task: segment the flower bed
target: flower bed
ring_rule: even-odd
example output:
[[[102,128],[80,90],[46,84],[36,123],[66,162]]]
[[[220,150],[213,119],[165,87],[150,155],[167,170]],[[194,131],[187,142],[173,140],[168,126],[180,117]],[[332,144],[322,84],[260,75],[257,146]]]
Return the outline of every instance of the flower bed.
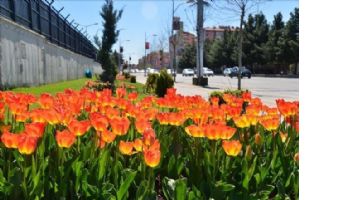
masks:
[[[162,98],[149,96],[137,101],[137,93],[128,94],[120,87],[114,95],[107,88],[100,92],[83,89],[79,91],[67,90],[54,96],[42,94],[38,99],[31,95],[6,92],[0,94],[1,133],[0,154],[0,199],[7,199],[144,199],[233,199],[237,198],[252,199],[298,199],[298,139],[298,113],[299,107],[298,102],[288,102],[276,99],[277,107],[273,108],[263,105],[260,99],[251,97],[251,93],[245,92],[240,98],[229,94],[223,94],[224,104],[219,105],[219,98],[211,98],[209,103],[199,96],[183,96],[175,93],[176,89],[169,89],[167,94]],[[41,107],[29,110],[30,104],[38,103]]]

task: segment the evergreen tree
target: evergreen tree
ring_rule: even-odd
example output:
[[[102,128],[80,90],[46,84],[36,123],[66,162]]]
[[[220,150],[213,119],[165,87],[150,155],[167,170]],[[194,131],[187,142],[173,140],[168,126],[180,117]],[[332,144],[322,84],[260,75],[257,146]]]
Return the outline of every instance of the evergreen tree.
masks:
[[[264,14],[260,13],[260,14],[255,15],[255,28],[253,34],[254,41],[253,44],[254,44],[253,49],[251,52],[252,54],[252,58],[254,58],[252,67],[266,64],[267,60],[267,51],[266,44],[268,40],[269,26],[267,22],[266,18]]]
[[[98,59],[100,62],[104,71],[101,75],[100,79],[104,82],[109,82],[113,86],[114,81],[117,73],[114,63],[111,58],[112,48],[113,44],[116,43],[119,33],[117,30],[117,24],[120,19],[122,15],[123,9],[118,12],[114,9],[113,4],[113,0],[106,0],[105,4],[103,5],[102,10],[100,14],[104,21],[103,24],[104,27],[101,42],[101,47],[98,53]]]
[[[195,44],[191,45],[188,45],[185,47],[181,57],[179,60],[178,66],[180,70],[187,68],[195,68],[196,66],[196,48]]]
[[[274,20],[270,30],[269,37],[269,39],[267,43],[268,55],[268,63],[275,64],[273,65],[278,65],[282,63],[282,59],[281,55],[282,53],[281,44],[280,46],[281,39],[284,29],[284,23],[282,19],[282,15],[280,12],[275,15],[274,16]]]
[[[299,9],[295,8],[294,12],[290,13],[290,18],[286,24],[280,43],[281,49],[282,49],[281,56],[282,54],[282,59],[285,63],[292,64],[297,64],[299,61]]]

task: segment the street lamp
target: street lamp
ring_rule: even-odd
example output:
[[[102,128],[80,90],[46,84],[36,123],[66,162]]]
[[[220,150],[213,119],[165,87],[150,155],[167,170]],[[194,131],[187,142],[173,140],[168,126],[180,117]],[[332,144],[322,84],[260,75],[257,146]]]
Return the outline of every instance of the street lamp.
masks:
[[[119,43],[119,49],[118,64],[118,68],[119,72],[123,72],[122,65],[121,67],[120,60],[121,60],[120,56],[124,57],[123,56],[123,46],[120,45],[123,45],[124,42],[128,42],[131,40],[126,40],[122,41],[119,41],[118,45]]]
[[[175,0],[172,0],[173,5],[172,12],[172,22],[171,35],[172,39],[171,43],[173,44],[173,56],[170,56],[170,58],[173,57],[172,66],[172,67],[175,72],[176,73],[172,73],[175,74],[174,78],[174,82],[176,82],[177,69],[176,62],[176,39],[174,35],[174,21],[175,13],[180,6],[186,3],[181,3],[175,7]]]
[[[147,47],[147,36],[146,31],[145,33],[145,50],[144,65],[145,71],[144,76],[147,76],[147,72],[146,61],[146,50],[149,49],[149,43]],[[148,37],[153,36],[153,37],[157,36],[157,34],[153,34],[149,36]]]
[[[98,23],[96,23],[85,25],[80,24],[76,22],[73,24],[79,25],[77,26],[81,26],[86,29],[85,30],[87,33],[87,29],[88,27],[98,25]]]

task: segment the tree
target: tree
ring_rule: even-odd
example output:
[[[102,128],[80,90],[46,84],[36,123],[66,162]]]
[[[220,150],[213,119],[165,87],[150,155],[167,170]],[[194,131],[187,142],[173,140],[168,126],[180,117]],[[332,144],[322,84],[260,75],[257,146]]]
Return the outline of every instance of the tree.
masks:
[[[267,43],[268,53],[268,59],[270,63],[275,64],[280,64],[282,61],[281,54],[281,50],[280,45],[281,39],[284,29],[284,23],[282,19],[283,18],[281,13],[279,12],[274,16],[274,20],[269,33],[269,39]]]
[[[299,10],[300,9],[296,8],[293,10],[295,11],[290,13],[290,18],[287,23],[281,38],[280,45],[282,50],[281,55],[282,53],[282,59],[285,63],[294,64],[298,64],[299,60]],[[294,74],[296,71],[296,67],[295,69]]]
[[[112,48],[113,44],[117,41],[119,33],[117,29],[117,24],[120,19],[122,15],[123,10],[122,9],[118,12],[114,9],[113,4],[113,0],[106,0],[104,5],[102,7],[100,14],[104,21],[103,24],[104,27],[101,42],[101,47],[98,53],[98,59],[100,62],[104,71],[103,72],[100,77],[101,81],[108,82],[113,86],[114,82],[117,72],[114,64],[111,58]]]
[[[255,15],[255,28],[252,34],[254,39],[253,44],[253,48],[251,52],[253,60],[252,67],[253,67],[266,64],[267,60],[267,50],[266,45],[268,41],[269,26],[267,22],[266,18],[264,14],[260,13]]]
[[[181,57],[179,60],[178,66],[181,70],[185,68],[194,68],[196,65],[196,48],[195,44],[191,45],[188,45],[185,47]]]

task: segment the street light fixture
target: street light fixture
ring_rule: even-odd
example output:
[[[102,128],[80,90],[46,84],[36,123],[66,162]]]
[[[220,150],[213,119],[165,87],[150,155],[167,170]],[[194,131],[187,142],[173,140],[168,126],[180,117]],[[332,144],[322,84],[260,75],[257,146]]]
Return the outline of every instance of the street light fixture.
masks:
[[[125,40],[123,41],[119,41],[119,55],[120,55],[122,56],[123,54],[123,46],[120,45],[123,45],[124,42],[128,42],[131,40]],[[118,69],[121,74],[123,71],[122,66],[120,62],[121,58],[119,57],[121,56],[118,56]],[[124,29],[119,29],[122,30]]]
[[[147,56],[146,55],[147,45],[147,36],[145,31],[145,52],[144,63],[145,73],[144,71],[144,76],[147,76],[147,72],[146,59]],[[158,36],[157,34],[153,34],[149,36],[148,37],[153,36],[153,37]],[[148,48],[149,50],[149,45]]]
[[[173,57],[172,66],[172,70],[173,70],[176,72],[172,74],[175,74],[174,78],[174,82],[176,82],[177,69],[176,62],[176,39],[177,35],[175,38],[174,33],[174,21],[175,13],[180,6],[186,3],[182,3],[178,4],[175,8],[175,0],[172,0],[173,5],[172,14],[172,22],[171,35],[172,39],[171,43],[173,44],[173,56],[170,56],[170,58]]]

